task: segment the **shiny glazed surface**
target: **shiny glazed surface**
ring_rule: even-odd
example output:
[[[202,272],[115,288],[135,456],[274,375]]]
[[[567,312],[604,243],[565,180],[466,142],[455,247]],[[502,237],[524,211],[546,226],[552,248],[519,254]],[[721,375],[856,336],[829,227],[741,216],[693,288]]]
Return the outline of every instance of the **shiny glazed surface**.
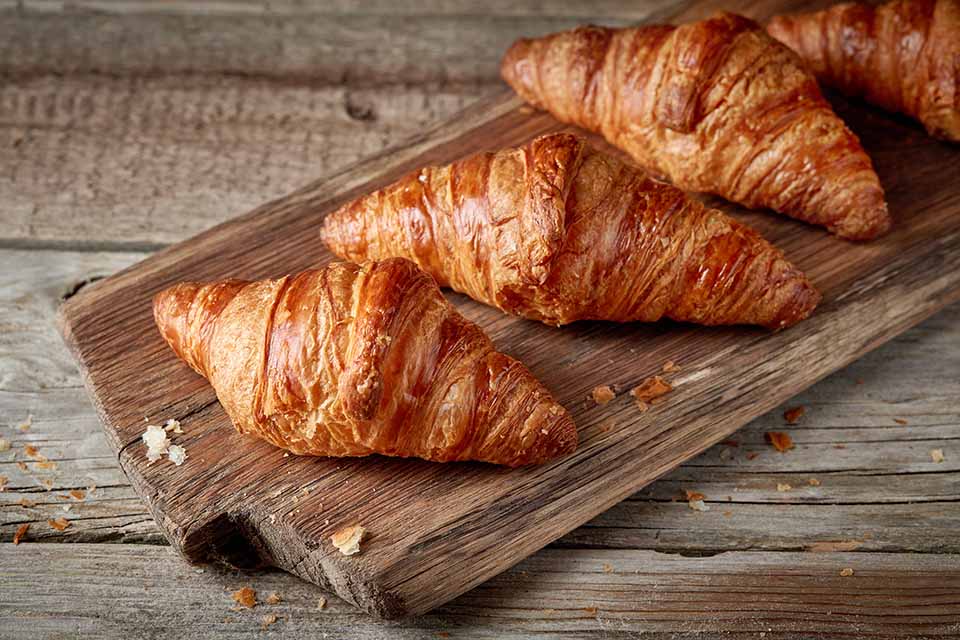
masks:
[[[433,279],[407,260],[393,259],[359,265],[339,263],[275,280],[252,282],[231,280],[207,284],[181,283],[158,294],[153,303],[159,331],[178,356],[209,380],[238,430],[257,436],[297,454],[328,456],[361,456],[374,453],[439,461],[478,460],[512,466],[540,463],[575,450],[577,433],[571,417],[521,363],[497,351],[481,329],[461,316],[443,296]]]

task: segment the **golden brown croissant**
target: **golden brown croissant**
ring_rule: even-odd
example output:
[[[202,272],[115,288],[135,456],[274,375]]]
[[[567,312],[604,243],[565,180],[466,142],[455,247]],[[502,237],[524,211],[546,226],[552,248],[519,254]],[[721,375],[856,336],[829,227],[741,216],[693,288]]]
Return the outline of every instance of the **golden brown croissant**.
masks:
[[[923,123],[931,135],[960,142],[960,0],[895,0],[877,7],[858,3],[843,3],[819,12],[775,17],[768,26],[768,32],[800,54],[810,65],[820,81],[849,95],[859,96],[888,110],[908,114]]]
[[[539,463],[575,450],[577,435],[572,418],[521,363],[497,351],[484,333],[450,306],[431,277],[406,260],[395,259],[359,265],[340,263],[276,280],[253,282],[229,280],[209,284],[181,283],[156,295],[153,309],[160,332],[179,357],[208,379],[239,432],[250,433],[298,454],[326,456],[361,456],[375,453],[439,461],[478,460],[511,466]]]
[[[522,39],[513,44],[502,61],[502,76],[526,101],[553,114],[558,119],[602,134],[608,141],[629,153],[638,163],[666,177],[683,189],[714,193],[751,208],[767,207],[810,223],[821,225],[848,239],[870,239],[886,231],[890,224],[882,186],[857,138],[836,115],[821,94],[815,79],[793,52],[770,37],[754,21],[725,12],[711,19],[678,27],[664,25],[621,29],[585,27],[532,40]]]
[[[441,283],[505,311],[557,326],[586,318],[623,321],[655,321],[663,317],[711,325],[752,323],[779,329],[809,316],[820,297],[805,276],[753,230],[693,200],[675,187],[653,180],[640,171],[586,145],[580,138],[567,133],[539,137],[521,148],[478,154],[447,166],[425,168],[380,191],[361,198],[326,216],[321,235],[335,254],[353,261],[399,256],[413,260]]]

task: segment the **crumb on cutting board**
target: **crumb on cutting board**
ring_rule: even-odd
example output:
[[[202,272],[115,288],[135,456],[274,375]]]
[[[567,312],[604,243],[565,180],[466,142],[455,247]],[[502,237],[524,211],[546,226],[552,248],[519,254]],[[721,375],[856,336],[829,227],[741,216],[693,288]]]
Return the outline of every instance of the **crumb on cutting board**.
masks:
[[[167,454],[170,461],[176,466],[181,466],[188,457],[186,451],[181,445],[171,444],[168,448]]]
[[[360,544],[366,532],[365,528],[358,524],[354,524],[343,528],[333,534],[330,539],[332,543],[342,554],[347,556],[356,554],[360,552]]]
[[[643,381],[641,384],[633,388],[630,393],[638,403],[650,403],[660,398],[671,391],[673,387],[659,376],[651,376]]]
[[[615,391],[608,385],[601,385],[593,388],[591,392],[591,396],[594,402],[598,405],[604,405],[615,399]]]
[[[930,454],[931,460],[935,463],[941,463],[945,461],[945,458],[942,449],[931,449]]]

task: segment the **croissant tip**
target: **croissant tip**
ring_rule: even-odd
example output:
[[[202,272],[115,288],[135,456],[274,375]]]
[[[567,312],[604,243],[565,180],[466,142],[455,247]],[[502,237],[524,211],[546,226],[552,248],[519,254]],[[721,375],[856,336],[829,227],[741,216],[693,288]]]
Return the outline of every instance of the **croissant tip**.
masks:
[[[855,241],[868,241],[873,240],[887,233],[892,228],[892,219],[887,211],[886,204],[881,208],[874,209],[871,215],[864,216],[850,217],[840,222],[833,230],[838,236],[846,240]]]

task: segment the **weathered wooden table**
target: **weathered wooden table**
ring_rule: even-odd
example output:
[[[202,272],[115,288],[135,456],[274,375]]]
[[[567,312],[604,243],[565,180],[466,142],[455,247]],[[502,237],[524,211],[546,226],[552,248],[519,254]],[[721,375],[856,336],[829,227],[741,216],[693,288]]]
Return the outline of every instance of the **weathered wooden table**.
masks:
[[[153,251],[398,142],[500,88],[498,55],[518,35],[542,33],[589,21],[616,24],[669,17],[682,2],[578,2],[411,0],[324,3],[231,1],[179,2],[29,0],[0,3],[0,438],[12,444],[0,460],[0,634],[1,638],[94,636],[207,638],[283,634],[287,637],[515,637],[589,634],[620,637],[721,633],[725,636],[779,637],[960,634],[960,305],[953,306],[789,402],[807,408],[799,424],[786,425],[781,408],[504,574],[424,618],[388,624],[371,620],[332,598],[318,611],[318,589],[282,573],[247,574],[188,566],[173,555],[124,477],[103,438],[75,368],[52,323],[58,302],[92,280],[127,266]],[[233,612],[230,592],[244,585],[282,596],[282,603]],[[764,431],[788,430],[797,447],[781,455],[764,443]],[[710,512],[692,511],[682,497],[686,490],[704,493]],[[31,525],[20,545],[10,542],[23,523]],[[47,523],[59,517],[70,522],[62,532]]]

